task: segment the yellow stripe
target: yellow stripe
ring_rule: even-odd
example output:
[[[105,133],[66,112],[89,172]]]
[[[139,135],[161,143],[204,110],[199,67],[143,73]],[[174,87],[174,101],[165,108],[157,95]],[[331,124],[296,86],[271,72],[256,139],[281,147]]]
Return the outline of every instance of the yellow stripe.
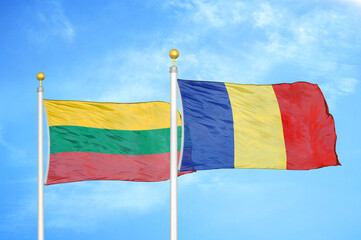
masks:
[[[48,116],[49,126],[65,125],[74,126],[78,126],[109,129],[128,130],[145,130],[166,128],[170,128],[170,104],[165,102],[156,102],[134,103],[127,104],[121,103],[103,103],[93,102],[71,101],[44,100],[44,102]],[[178,111],[178,126],[181,126],[181,119]]]
[[[234,125],[234,140],[235,168],[259,168],[282,169],[286,169],[286,154],[281,116],[277,100],[272,86],[267,86],[245,85],[225,83],[229,96],[232,108]]]

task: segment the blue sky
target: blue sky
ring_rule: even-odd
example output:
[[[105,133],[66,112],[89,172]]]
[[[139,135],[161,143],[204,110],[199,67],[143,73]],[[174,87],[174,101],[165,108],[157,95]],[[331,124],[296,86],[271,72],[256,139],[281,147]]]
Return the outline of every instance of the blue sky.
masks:
[[[46,99],[126,102],[149,101],[157,100],[169,101],[169,49],[176,48],[181,52],[177,62],[180,79],[211,80],[238,83],[270,84],[284,82],[307,81],[320,85],[335,120],[337,136],[337,152],[342,166],[309,171],[255,170],[220,170],[202,171],[179,178],[179,240],[205,239],[209,240],[230,239],[361,239],[361,150],[360,137],[361,41],[361,0],[299,1],[284,0],[264,1],[210,1],[206,0],[160,1],[24,1],[0,1],[0,70],[1,74],[0,117],[0,239],[37,239],[37,123],[36,72],[43,71],[47,77],[43,83]],[[169,182],[143,183],[106,181],[95,181],[45,186],[45,239],[169,239]]]

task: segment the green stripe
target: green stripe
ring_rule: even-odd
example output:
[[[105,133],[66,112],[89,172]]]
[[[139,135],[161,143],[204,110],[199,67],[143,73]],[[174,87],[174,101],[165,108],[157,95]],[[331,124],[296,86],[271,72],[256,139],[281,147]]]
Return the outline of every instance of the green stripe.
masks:
[[[50,126],[50,154],[64,152],[86,152],[103,153],[127,155],[142,155],[164,153],[170,152],[170,129],[168,128],[151,130],[141,130],[137,131],[104,129],[75,126]],[[181,126],[178,126],[178,150],[180,150],[181,144]]]

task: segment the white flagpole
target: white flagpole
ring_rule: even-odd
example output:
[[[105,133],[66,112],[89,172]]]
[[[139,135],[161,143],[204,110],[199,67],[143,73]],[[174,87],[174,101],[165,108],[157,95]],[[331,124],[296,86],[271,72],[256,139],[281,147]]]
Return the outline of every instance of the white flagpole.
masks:
[[[36,77],[40,81],[40,85],[37,89],[38,97],[38,240],[44,240],[44,182],[43,177],[44,179],[43,172],[44,155],[43,150],[43,94],[44,90],[42,86],[41,85],[43,79],[44,81],[45,76],[43,73],[39,72]]]
[[[177,75],[178,69],[175,65],[175,59],[179,56],[179,52],[175,49],[173,49],[169,52],[169,56],[173,59],[173,66],[170,67],[171,94],[170,105],[171,103],[170,118],[171,125],[170,128],[170,240],[177,240],[178,235],[177,228],[177,182],[178,169],[177,164],[178,166],[177,159]]]

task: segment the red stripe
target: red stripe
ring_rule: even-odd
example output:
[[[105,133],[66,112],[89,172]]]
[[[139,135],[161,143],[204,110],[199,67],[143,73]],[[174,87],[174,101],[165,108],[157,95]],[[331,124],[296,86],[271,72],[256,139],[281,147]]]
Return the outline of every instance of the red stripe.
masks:
[[[145,155],[119,155],[99,153],[77,152],[63,152],[59,153],[51,154],[50,157],[48,175],[46,185],[91,180],[119,180],[128,181],[151,182],[169,180],[170,172],[169,164],[170,154],[168,153]],[[179,176],[191,172],[183,172],[178,174]],[[178,158],[180,154],[178,151]]]
[[[333,117],[329,113],[327,104],[318,85],[304,82],[297,82],[299,83],[273,85],[280,109],[282,119],[284,136],[287,156],[287,169],[300,170],[313,169],[328,166],[340,165],[335,149],[336,139],[335,127]]]

